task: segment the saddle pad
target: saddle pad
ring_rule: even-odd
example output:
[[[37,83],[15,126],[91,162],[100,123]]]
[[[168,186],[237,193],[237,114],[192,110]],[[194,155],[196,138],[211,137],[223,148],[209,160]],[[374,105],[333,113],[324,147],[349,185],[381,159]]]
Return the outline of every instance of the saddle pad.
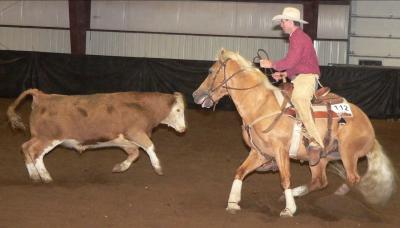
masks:
[[[289,150],[289,157],[293,159],[297,159],[297,155],[299,148],[302,136],[302,122],[295,120],[294,123],[293,127],[292,132],[291,142]]]

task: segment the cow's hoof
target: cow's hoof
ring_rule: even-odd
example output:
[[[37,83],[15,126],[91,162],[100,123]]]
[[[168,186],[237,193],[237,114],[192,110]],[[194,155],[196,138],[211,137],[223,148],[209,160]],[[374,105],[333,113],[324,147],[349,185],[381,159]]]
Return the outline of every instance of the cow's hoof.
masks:
[[[286,208],[282,210],[280,214],[280,217],[284,217],[282,218],[289,217],[293,217],[293,214],[295,213],[291,212],[292,211],[288,208]]]
[[[235,214],[241,210],[241,207],[236,203],[228,203],[228,205],[226,209],[226,211],[227,211],[232,214]]]
[[[125,163],[120,163],[118,164],[117,164],[113,167],[112,172],[114,172],[118,173],[126,171],[126,170],[130,167],[123,164]]]
[[[157,168],[154,169],[157,174],[160,175],[164,175],[161,167]]]
[[[39,178],[35,178],[31,177],[30,178],[33,183],[41,183],[42,181],[39,176]]]
[[[51,179],[46,179],[42,181],[44,182],[43,183],[47,184],[53,182],[53,180]]]

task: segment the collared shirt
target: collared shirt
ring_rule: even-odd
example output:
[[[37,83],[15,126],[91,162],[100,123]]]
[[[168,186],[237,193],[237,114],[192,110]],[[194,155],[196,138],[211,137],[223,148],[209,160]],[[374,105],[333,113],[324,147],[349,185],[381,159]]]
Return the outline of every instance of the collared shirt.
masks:
[[[299,74],[316,74],[320,75],[320,71],[318,59],[311,39],[302,29],[298,28],[289,36],[289,49],[287,55],[282,59],[273,63],[272,66],[275,70],[280,71],[286,71],[289,78],[293,79]]]

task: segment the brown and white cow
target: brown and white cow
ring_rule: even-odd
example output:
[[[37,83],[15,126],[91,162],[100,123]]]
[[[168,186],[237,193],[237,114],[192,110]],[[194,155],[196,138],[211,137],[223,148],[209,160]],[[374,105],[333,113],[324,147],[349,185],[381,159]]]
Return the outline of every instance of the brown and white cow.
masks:
[[[113,167],[113,172],[122,172],[128,169],[132,163],[139,157],[139,147],[146,151],[157,174],[162,175],[162,168],[154,149],[154,145],[150,138],[153,129],[161,123],[169,126],[182,133],[187,129],[184,112],[185,107],[183,97],[180,93],[169,94],[153,92],[127,92],[86,95],[78,95],[70,96],[44,93],[36,89],[29,89],[21,94],[7,110],[7,116],[13,128],[26,129],[15,110],[22,100],[30,94],[33,98],[30,119],[30,125],[31,139],[22,145],[26,166],[32,180],[37,181],[50,182],[52,179],[43,162],[43,157],[54,148],[59,145],[75,149],[80,152],[90,148],[111,147],[121,147],[128,155],[127,159]]]

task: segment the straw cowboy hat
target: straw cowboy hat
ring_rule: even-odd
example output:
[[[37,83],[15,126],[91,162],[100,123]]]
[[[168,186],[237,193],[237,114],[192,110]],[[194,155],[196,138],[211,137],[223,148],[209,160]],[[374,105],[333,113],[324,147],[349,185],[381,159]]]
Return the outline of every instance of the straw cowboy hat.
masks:
[[[295,21],[305,24],[308,24],[308,22],[301,19],[300,15],[300,11],[296,8],[290,7],[285,7],[283,10],[282,14],[274,16],[272,20],[275,21],[279,21],[283,19]]]

